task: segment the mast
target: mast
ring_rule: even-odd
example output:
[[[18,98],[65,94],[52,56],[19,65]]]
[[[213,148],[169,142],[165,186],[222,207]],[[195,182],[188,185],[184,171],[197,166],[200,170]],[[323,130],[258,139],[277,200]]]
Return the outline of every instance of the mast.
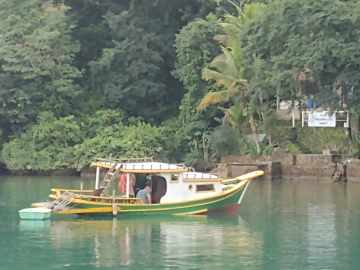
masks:
[[[95,186],[95,190],[99,189],[100,177],[100,168],[98,165],[96,168],[96,179]]]
[[[126,198],[129,198],[130,190],[130,175],[128,172],[126,175]]]

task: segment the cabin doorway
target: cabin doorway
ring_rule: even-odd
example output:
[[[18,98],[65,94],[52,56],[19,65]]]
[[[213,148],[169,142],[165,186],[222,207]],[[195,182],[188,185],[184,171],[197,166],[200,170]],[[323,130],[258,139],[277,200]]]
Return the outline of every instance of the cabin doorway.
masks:
[[[167,188],[167,183],[165,178],[159,175],[138,174],[136,176],[135,194],[136,196],[137,192],[145,187],[146,183],[150,182],[152,191],[151,194],[152,199],[152,203],[160,203],[161,198],[166,194]]]
[[[167,188],[167,183],[164,177],[157,175],[152,175],[151,179],[152,193],[152,203],[160,203],[161,198],[166,194]]]

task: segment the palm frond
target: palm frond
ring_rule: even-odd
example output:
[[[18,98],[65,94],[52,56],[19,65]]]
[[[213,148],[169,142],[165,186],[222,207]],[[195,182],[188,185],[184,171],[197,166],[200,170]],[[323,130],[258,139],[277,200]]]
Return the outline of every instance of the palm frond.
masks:
[[[238,72],[239,71],[235,62],[234,59],[232,52],[228,49],[224,47],[221,47],[224,56],[224,60],[226,64],[224,67],[225,68],[223,72],[233,76],[233,77],[237,77],[239,75]]]
[[[247,93],[249,88],[248,83],[246,80],[238,79],[240,80],[233,81],[228,87],[228,91],[229,97],[243,96],[243,95]]]
[[[238,14],[241,14],[241,6],[237,3],[231,0],[228,0],[228,2],[236,8]]]
[[[207,81],[214,81],[217,86],[223,86],[227,88],[227,86],[231,83],[232,79],[233,78],[230,78],[226,75],[225,75],[220,72],[207,68],[206,67],[203,71],[202,76],[203,79]]]
[[[213,39],[220,44],[226,46],[228,38],[228,35],[224,34],[219,34],[215,35]]]
[[[227,102],[229,99],[228,92],[225,90],[221,91],[215,92],[210,92],[206,94],[204,98],[201,100],[197,108],[198,111],[202,111],[209,107],[209,106],[216,105],[218,104]]]

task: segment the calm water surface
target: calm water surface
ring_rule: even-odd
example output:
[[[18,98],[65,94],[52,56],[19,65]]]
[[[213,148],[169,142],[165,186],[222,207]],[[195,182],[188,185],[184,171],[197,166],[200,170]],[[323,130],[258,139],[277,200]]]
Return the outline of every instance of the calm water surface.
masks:
[[[19,221],[17,210],[28,207],[31,202],[46,200],[50,187],[61,186],[79,188],[81,179],[68,179],[32,177],[0,177],[0,269],[8,270],[26,269],[30,270],[53,269],[249,269],[360,269],[360,184],[334,184],[314,181],[302,182],[281,181],[271,183],[256,180],[249,189],[238,216],[209,218],[125,219],[94,220],[90,219],[69,219],[46,221]],[[94,183],[84,182],[84,188]]]

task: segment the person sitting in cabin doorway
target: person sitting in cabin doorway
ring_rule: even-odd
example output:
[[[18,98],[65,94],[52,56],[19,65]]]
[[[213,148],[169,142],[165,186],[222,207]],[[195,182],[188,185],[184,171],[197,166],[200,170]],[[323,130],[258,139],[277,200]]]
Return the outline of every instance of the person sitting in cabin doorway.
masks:
[[[145,187],[137,192],[136,198],[140,199],[146,204],[151,204],[151,183],[146,183]]]

